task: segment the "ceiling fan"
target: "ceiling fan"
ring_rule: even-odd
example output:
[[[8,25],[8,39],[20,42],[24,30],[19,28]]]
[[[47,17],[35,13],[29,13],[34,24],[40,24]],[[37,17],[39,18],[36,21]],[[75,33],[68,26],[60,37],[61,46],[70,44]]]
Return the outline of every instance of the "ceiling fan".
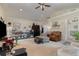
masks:
[[[51,6],[44,3],[37,3],[40,5],[34,8],[36,9],[41,8],[42,11],[44,11],[45,7],[49,7]]]

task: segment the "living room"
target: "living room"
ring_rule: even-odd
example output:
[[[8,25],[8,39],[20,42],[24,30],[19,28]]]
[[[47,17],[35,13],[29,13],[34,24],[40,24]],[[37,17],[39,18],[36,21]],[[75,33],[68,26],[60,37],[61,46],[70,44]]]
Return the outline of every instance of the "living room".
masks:
[[[5,56],[15,56],[19,55],[21,56],[22,54],[20,53],[25,53],[26,51],[26,54],[24,54],[22,55],[28,56],[78,56],[79,54],[79,46],[78,42],[79,38],[78,39],[79,31],[78,33],[79,29],[79,15],[78,17],[79,13],[79,4],[75,3],[65,3],[67,4],[63,3],[0,3],[0,20],[1,24],[7,25],[2,28],[4,29],[2,29],[0,30],[2,34],[0,34],[0,47],[4,46],[3,45],[3,43],[7,42],[8,39],[10,41],[11,39],[15,40],[12,42],[13,44],[10,50],[8,51],[4,54],[3,53],[1,54],[0,55]],[[3,25],[0,25],[1,29]],[[5,29],[3,28],[5,27]],[[2,35],[3,34],[5,35]],[[2,49],[3,51],[3,48]]]

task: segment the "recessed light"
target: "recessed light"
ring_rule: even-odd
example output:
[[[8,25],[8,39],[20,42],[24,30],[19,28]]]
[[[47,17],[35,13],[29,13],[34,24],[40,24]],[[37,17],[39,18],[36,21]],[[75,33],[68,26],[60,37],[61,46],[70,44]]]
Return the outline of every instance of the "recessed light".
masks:
[[[19,9],[19,11],[23,11],[23,9]]]

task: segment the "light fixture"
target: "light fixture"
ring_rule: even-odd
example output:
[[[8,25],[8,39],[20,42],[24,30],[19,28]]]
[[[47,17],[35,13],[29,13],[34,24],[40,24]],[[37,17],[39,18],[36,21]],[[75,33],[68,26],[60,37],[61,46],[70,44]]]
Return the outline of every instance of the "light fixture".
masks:
[[[23,11],[23,9],[19,9],[19,11]]]
[[[41,8],[42,11],[44,11],[45,7],[49,7],[51,6],[44,3],[37,3],[40,4],[36,7],[34,8],[36,9]]]

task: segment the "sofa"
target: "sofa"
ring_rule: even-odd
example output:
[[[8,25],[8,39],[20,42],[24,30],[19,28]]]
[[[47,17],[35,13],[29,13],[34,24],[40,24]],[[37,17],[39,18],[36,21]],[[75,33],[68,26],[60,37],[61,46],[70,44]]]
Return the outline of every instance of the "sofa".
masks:
[[[48,36],[50,41],[55,41],[56,42],[61,40],[61,32],[59,31],[54,31],[46,35]]]

